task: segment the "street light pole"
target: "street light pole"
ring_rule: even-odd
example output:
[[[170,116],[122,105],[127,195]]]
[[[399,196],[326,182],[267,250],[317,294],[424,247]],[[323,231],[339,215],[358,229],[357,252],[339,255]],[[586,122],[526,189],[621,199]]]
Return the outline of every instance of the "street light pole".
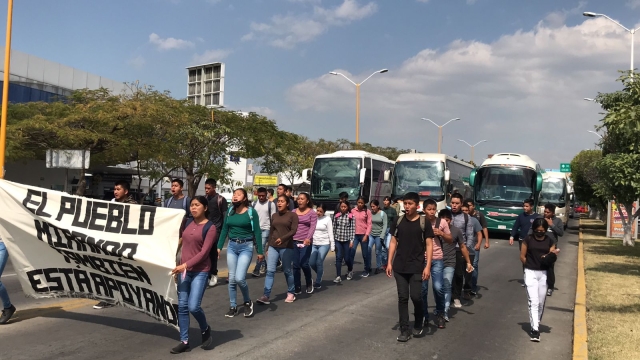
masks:
[[[594,134],[597,136],[602,139],[603,137],[598,133],[594,131],[590,130],[587,131]]]
[[[368,77],[360,83],[356,83],[349,78],[343,74],[338,72],[331,72],[328,74],[335,75],[339,75],[343,77],[350,82],[356,87],[356,129],[355,140],[356,144],[359,144],[359,128],[360,106],[360,86],[369,79],[376,74],[380,73],[380,74],[388,72],[388,69],[382,69],[373,73]]]
[[[10,65],[11,44],[12,22],[13,0],[8,0],[7,23],[6,36],[4,69],[2,103],[1,107],[0,128],[0,179],[4,179],[6,140],[7,113],[9,85]]]
[[[462,142],[468,145],[471,149],[471,162],[474,162],[474,152],[475,146],[479,145],[479,144],[488,141],[486,140],[482,140],[473,145],[470,144],[464,140],[460,139],[457,140],[461,142]]]
[[[630,73],[633,77],[634,65],[634,36],[636,31],[640,30],[640,27],[635,29],[630,29],[626,27],[604,14],[597,13],[591,12],[583,12],[583,16],[595,18],[596,17],[603,17],[607,19],[623,29],[631,34],[631,44],[630,67]]]
[[[451,122],[460,120],[460,118],[455,118],[451,119],[443,125],[439,125],[434,122],[431,120],[426,118],[422,118],[421,120],[430,122],[436,126],[437,126],[439,130],[438,133],[438,153],[442,154],[441,150],[442,142],[442,128]]]

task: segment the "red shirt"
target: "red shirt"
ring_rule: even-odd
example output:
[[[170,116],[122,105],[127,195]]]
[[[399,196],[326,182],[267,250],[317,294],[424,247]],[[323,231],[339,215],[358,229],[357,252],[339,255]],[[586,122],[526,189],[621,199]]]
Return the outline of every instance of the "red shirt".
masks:
[[[206,238],[204,240],[202,237],[203,228],[206,223],[198,224],[193,220],[184,230],[182,234],[182,244],[181,263],[187,263],[187,271],[198,272],[209,272],[211,265],[209,254],[213,246],[217,231],[215,226],[211,226],[206,234]]]

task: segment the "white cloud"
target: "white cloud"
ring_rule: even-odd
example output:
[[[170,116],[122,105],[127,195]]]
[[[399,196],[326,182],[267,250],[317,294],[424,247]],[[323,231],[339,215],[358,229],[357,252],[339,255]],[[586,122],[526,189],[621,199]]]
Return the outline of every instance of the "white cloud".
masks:
[[[233,51],[229,49],[212,49],[204,52],[200,54],[194,54],[192,58],[192,62],[194,65],[198,64],[202,64],[221,61],[230,55]]]
[[[640,0],[630,0],[627,2],[627,6],[631,8],[631,9],[635,9],[639,7],[640,7]]]
[[[333,8],[326,8],[319,6],[315,6],[312,14],[296,14],[276,15],[272,17],[270,23],[251,23],[250,27],[251,31],[240,38],[244,41],[257,40],[264,40],[274,47],[287,48],[292,48],[297,44],[311,41],[328,30],[331,26],[340,26],[348,24],[355,21],[361,20],[374,14],[378,8],[376,3],[372,2],[365,4],[361,4],[356,0],[343,0],[342,4]]]
[[[442,50],[426,48],[402,63],[391,67],[389,73],[376,75],[361,87],[361,141],[431,152],[437,151],[437,128],[419,119],[426,116],[440,124],[454,117],[461,117],[461,121],[450,124],[444,129],[444,152],[468,159],[469,149],[455,140],[460,138],[473,143],[483,139],[489,140],[476,149],[476,161],[484,154],[507,151],[529,154],[546,167],[557,167],[559,163],[569,161],[580,150],[593,147],[596,140],[588,132],[601,118],[599,106],[581,99],[619,88],[617,69],[627,69],[629,53],[628,34],[606,19],[596,18],[572,27],[557,23],[550,26],[543,21],[530,31],[519,31],[490,42],[455,40]],[[286,93],[287,100],[295,110],[289,123],[286,118],[278,121],[283,128],[298,129],[301,116],[305,119],[304,135],[333,139],[343,137],[354,139],[355,87],[340,76],[323,75],[294,85]],[[354,75],[345,70],[335,69],[356,81],[361,81],[375,69],[370,69]]]
[[[155,45],[158,50],[162,51],[178,49],[191,48],[195,46],[193,42],[187,40],[177,39],[172,37],[166,38],[162,38],[155,33],[149,34],[149,42],[154,45]]]
[[[144,57],[140,55],[139,55],[135,57],[131,59],[130,59],[128,63],[133,67],[137,69],[141,69],[146,63],[146,61]]]

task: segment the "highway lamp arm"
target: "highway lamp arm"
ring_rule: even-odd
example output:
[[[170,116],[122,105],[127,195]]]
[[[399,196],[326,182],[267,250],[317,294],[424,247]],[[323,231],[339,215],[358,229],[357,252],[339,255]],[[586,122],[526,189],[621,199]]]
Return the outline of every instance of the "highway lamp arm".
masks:
[[[376,71],[369,76],[358,85],[361,85],[365,83],[365,82],[375,75],[379,73],[383,73],[389,71],[386,69],[383,69]]]
[[[461,119],[459,118],[455,118],[451,119],[446,123],[443,125],[441,126],[443,127],[447,125],[448,124],[453,121],[457,121]]]
[[[480,144],[481,143],[488,141],[486,140],[482,140],[480,141],[474,145],[472,146],[474,147]]]
[[[466,144],[470,147],[474,147],[473,146],[464,140],[460,139],[457,140]]]
[[[439,128],[442,127],[431,120],[426,118],[421,118],[421,120],[428,121],[435,125],[435,126]]]
[[[338,72],[331,72],[328,74],[335,75],[339,75],[343,77],[350,82],[355,86],[358,86],[358,84],[357,84],[353,81],[343,74]]]
[[[605,18],[614,23],[628,32],[629,32],[633,31],[629,29],[624,26],[615,20],[604,14],[597,14],[597,16],[601,16]]]
[[[590,130],[587,131],[594,134],[597,136],[602,139],[603,137],[598,133],[594,131]]]

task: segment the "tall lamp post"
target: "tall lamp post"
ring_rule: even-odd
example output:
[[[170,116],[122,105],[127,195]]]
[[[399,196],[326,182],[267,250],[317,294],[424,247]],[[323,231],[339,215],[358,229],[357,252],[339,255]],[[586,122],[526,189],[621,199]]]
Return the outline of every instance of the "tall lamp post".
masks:
[[[0,124],[0,179],[4,179],[6,140],[7,113],[9,85],[10,65],[11,43],[12,21],[13,0],[8,0],[7,23],[6,35],[4,68],[3,87]]]
[[[356,86],[356,128],[355,141],[357,145],[359,142],[359,127],[360,105],[360,86],[369,79],[376,74],[380,74],[388,72],[388,69],[382,69],[373,73],[368,77],[360,83],[356,83],[343,74],[338,72],[329,72],[329,74],[334,75],[339,75],[343,77],[354,85]]]
[[[464,140],[460,139],[457,140],[461,142],[462,142],[468,145],[471,149],[471,161],[474,162],[474,150],[475,146],[479,145],[479,144],[488,141],[486,140],[482,140],[473,145],[470,144]]]
[[[629,29],[619,23],[608,16],[604,14],[597,13],[591,12],[584,12],[583,15],[587,17],[593,17],[591,18],[599,17],[603,17],[607,19],[625,30],[631,34],[631,45],[630,66],[631,74],[633,74],[634,68],[634,36],[636,31],[640,29],[640,28],[633,29]]]
[[[438,135],[438,153],[443,153],[441,152],[442,140],[442,128],[451,122],[460,120],[460,118],[455,118],[451,119],[443,125],[439,125],[434,122],[431,120],[426,118],[422,118],[423,121],[428,121],[437,126],[439,130]]]
[[[601,139],[603,138],[600,134],[594,131],[590,130],[587,131],[590,133],[592,133],[599,137]]]

